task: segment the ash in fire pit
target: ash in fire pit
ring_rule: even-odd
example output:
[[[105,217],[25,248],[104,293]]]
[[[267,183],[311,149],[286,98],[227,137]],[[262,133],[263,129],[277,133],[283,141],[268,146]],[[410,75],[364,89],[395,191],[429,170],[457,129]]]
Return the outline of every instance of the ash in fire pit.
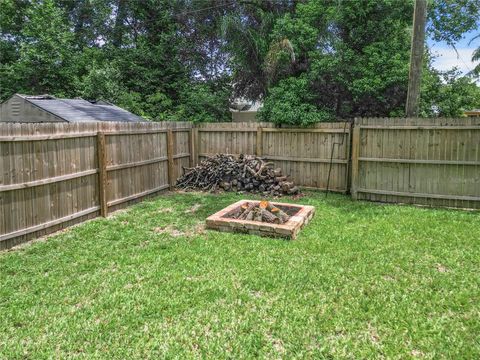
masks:
[[[206,219],[207,228],[221,231],[249,233],[257,235],[289,238],[294,239],[302,227],[307,224],[313,216],[315,211],[314,207],[301,205],[263,201],[243,200],[233,204]]]

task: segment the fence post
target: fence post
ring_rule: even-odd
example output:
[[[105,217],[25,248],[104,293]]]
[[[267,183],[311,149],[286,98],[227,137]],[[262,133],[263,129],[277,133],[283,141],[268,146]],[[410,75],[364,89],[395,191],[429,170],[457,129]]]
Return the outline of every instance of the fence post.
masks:
[[[358,119],[355,119],[353,124],[352,147],[352,157],[351,161],[352,165],[351,182],[351,194],[353,199],[357,201],[358,193],[357,194],[358,186],[359,161],[360,143],[360,125]]]
[[[170,127],[167,131],[167,148],[168,168],[168,172],[169,186],[171,190],[175,184],[174,171],[174,161],[173,154],[174,150],[173,145],[173,132],[171,128]]]
[[[200,132],[196,124],[193,130],[194,148],[193,146],[194,155],[193,160],[194,158],[194,166],[198,164],[199,162],[200,141],[199,133]]]
[[[351,169],[352,163],[352,142],[353,122],[349,122],[348,127],[349,130],[347,135],[343,135],[347,137],[346,156],[347,163],[346,166],[346,174],[345,191],[348,193],[351,189],[351,177],[352,167]]]
[[[256,140],[256,155],[258,156],[262,156],[263,152],[263,131],[262,127],[257,127]]]
[[[100,215],[105,218],[108,214],[107,196],[106,192],[107,182],[107,173],[106,164],[107,160],[105,142],[105,134],[102,132],[97,132],[97,150],[99,173],[98,177],[99,181],[98,183],[99,187],[99,195]]]
[[[190,128],[189,133],[189,166],[192,167],[195,165],[194,155],[195,149],[194,129],[195,128]]]

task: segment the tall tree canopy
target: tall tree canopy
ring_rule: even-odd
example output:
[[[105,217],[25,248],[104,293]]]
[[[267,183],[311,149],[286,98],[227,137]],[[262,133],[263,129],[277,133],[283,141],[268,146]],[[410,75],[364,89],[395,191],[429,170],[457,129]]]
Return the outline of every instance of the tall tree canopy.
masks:
[[[4,100],[16,92],[31,94],[48,93],[59,96],[108,100],[153,120],[225,121],[229,119],[228,104],[235,97],[264,101],[261,119],[280,123],[305,124],[320,121],[358,116],[402,116],[407,87],[413,0],[370,0],[348,1],[320,0],[89,0],[2,0],[0,11],[0,99]],[[441,73],[432,69],[431,60],[425,62],[422,98],[422,116],[458,116],[464,108],[479,106],[478,86],[470,79],[453,72]],[[480,16],[480,2],[476,0],[432,0],[429,4],[429,33],[434,39],[444,41],[454,46],[466,32],[478,28]],[[480,57],[480,49],[475,56]]]

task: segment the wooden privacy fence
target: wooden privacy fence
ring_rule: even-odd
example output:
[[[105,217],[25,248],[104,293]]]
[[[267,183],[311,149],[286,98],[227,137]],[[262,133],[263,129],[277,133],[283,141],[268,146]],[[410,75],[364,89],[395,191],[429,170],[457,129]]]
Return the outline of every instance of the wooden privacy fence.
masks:
[[[131,202],[173,186],[183,167],[192,166],[206,157],[217,153],[242,154],[257,154],[272,162],[301,187],[347,192],[350,188],[355,199],[468,208],[480,208],[480,119],[358,119],[352,130],[348,122],[323,123],[309,129],[287,128],[275,128],[271,123],[213,123],[194,126],[190,123],[107,123],[103,122],[64,124],[0,124],[0,249],[8,247],[99,215],[104,215]]]
[[[480,119],[469,118],[457,119],[393,119],[357,119],[354,126],[352,145],[352,183],[351,190],[353,198],[386,202],[421,204],[425,205],[467,208],[480,208]]]
[[[314,188],[324,190],[328,187],[332,191],[344,192],[348,191],[349,177],[350,127],[348,122],[320,123],[314,128],[303,129],[293,128],[276,128],[270,123],[228,123],[218,124],[212,123],[199,125],[195,128],[196,148],[196,161],[200,161],[206,157],[216,153],[241,154],[256,154],[274,163],[275,167],[281,167],[284,174],[288,175],[297,185],[308,188]]]
[[[183,166],[191,166],[192,131],[190,123],[152,123],[132,124],[98,123],[54,124],[2,124],[0,128],[0,212],[0,249],[8,247],[99,215],[104,215],[132,201],[165,189],[173,185]]]

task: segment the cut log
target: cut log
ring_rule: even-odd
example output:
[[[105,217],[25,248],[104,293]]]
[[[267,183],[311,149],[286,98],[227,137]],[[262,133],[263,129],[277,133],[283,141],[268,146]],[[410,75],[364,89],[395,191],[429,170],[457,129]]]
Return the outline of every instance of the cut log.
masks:
[[[280,209],[276,207],[273,207],[271,211],[274,215],[280,219],[281,223],[284,223],[288,221],[289,220],[289,216],[284,212]]]
[[[279,196],[283,194],[292,194],[298,191],[292,182],[287,181],[287,177],[283,176],[280,168],[274,169],[271,163],[266,162],[259,157],[251,155],[241,155],[237,157],[231,155],[217,154],[204,160],[198,165],[192,168],[184,168],[184,173],[177,181],[177,187],[189,190],[196,189],[213,192],[218,190],[231,191],[249,191],[274,196]]]
[[[269,202],[266,200],[262,200],[261,202],[260,200],[259,207],[262,209],[266,209],[270,206],[271,206]]]
[[[263,222],[273,223],[278,224],[283,224],[289,220],[289,216],[284,212],[280,209],[274,206],[267,200],[263,200],[258,203],[252,202],[247,202],[234,211],[229,214],[229,217],[241,220],[245,220]]]
[[[269,211],[265,209],[262,209],[261,211],[261,215],[262,221],[268,222],[271,223],[280,223],[280,218],[279,218]]]
[[[240,215],[239,219],[247,219],[247,217],[252,211],[255,207],[256,206],[255,203],[248,203],[248,205],[244,210],[242,214]]]

